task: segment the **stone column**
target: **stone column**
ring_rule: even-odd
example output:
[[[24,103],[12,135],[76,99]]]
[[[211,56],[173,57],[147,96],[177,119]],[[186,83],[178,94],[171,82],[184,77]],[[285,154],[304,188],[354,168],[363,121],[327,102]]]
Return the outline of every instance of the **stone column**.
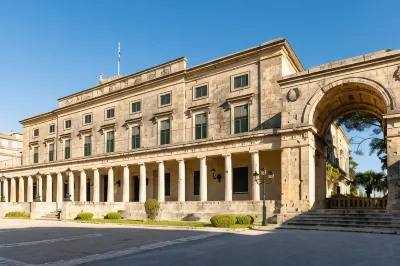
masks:
[[[5,201],[6,202],[10,201],[8,199],[8,179],[5,179],[3,182],[2,193],[3,197],[4,195]]]
[[[207,172],[206,157],[199,157],[200,161],[200,201],[207,201]]]
[[[40,176],[41,177],[37,177],[37,188],[40,201],[43,201],[43,191],[42,193],[43,188],[42,181],[42,177]],[[36,195],[35,196],[36,198]]]
[[[123,200],[123,202],[129,202],[129,167],[126,165],[123,166]]]
[[[63,201],[63,196],[64,198],[63,191],[63,178],[61,173],[58,173],[57,176],[57,192],[56,196],[57,194],[57,200],[56,198],[57,203],[62,203]]]
[[[75,201],[74,192],[74,175],[72,171],[71,172],[69,175],[68,180],[68,186],[69,192],[68,192],[70,196],[71,201],[73,202]]]
[[[19,177],[18,185],[19,189],[18,198],[18,202],[22,203],[23,202],[25,201],[25,192],[24,179],[23,177]]]
[[[27,179],[27,202],[33,202],[33,181],[32,176],[28,176]]]
[[[165,173],[164,162],[162,161],[158,161],[158,199],[159,202],[165,202]]]
[[[86,202],[87,198],[86,191],[86,174],[84,170],[81,170],[80,175],[80,202]]]
[[[111,203],[114,202],[114,172],[111,166],[108,170],[108,185],[107,198],[107,202]]]
[[[51,174],[48,174],[46,178],[46,202],[52,202],[52,178]]]
[[[179,170],[178,187],[178,201],[181,202],[185,202],[185,161],[182,159],[178,160],[177,160],[179,164]]]
[[[259,175],[260,174],[259,159],[259,152],[257,151],[253,152],[251,152],[252,166],[251,178],[252,180],[252,200],[255,201],[259,201],[260,199],[260,185],[254,180],[253,175],[256,171]]]
[[[225,201],[232,201],[232,196],[233,192],[232,187],[232,158],[230,154],[225,154],[227,155],[223,155],[225,159]]]
[[[99,170],[95,168],[95,169],[92,170],[94,171],[93,178],[93,202],[98,203],[100,200],[100,179]]]
[[[10,202],[15,203],[16,201],[16,182],[15,178],[11,178],[10,196]]]
[[[141,164],[140,165],[140,181],[139,197],[139,201],[142,203],[146,202],[146,167],[144,163],[143,163]]]

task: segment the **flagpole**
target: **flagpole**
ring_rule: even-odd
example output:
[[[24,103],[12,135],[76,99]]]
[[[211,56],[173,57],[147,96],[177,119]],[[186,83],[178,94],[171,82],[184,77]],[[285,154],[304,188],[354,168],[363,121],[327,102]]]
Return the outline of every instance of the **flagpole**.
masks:
[[[118,42],[118,76],[120,76],[120,42]]]

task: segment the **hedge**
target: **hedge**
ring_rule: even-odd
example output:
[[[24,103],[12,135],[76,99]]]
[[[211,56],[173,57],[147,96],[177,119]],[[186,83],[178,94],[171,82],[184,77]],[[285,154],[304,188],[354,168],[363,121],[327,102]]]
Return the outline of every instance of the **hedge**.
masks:
[[[105,219],[115,220],[119,220],[122,219],[121,213],[115,212],[112,212],[108,213],[105,217]]]
[[[8,218],[23,218],[25,219],[30,217],[30,215],[25,213],[26,212],[10,212],[6,213],[5,217]]]
[[[236,224],[250,225],[252,223],[252,219],[250,215],[239,215],[237,216],[236,217]]]
[[[93,217],[94,216],[93,213],[87,212],[80,212],[82,213],[78,213],[76,218],[74,219],[79,220],[91,220]]]
[[[150,199],[145,202],[145,209],[147,216],[148,219],[154,221],[157,216],[159,212],[160,206],[159,202],[155,199]]]
[[[210,221],[214,228],[215,227],[219,227],[228,228],[236,224],[236,216],[232,215],[218,215],[211,217]]]

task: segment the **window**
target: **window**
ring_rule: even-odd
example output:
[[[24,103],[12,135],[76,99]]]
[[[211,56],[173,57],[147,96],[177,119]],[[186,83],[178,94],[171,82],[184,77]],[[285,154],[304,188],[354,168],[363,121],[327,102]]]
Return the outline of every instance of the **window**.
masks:
[[[141,110],[141,103],[142,102],[139,101],[131,103],[131,112],[133,113],[142,111]]]
[[[71,128],[72,124],[71,120],[65,120],[65,129],[70,129]]]
[[[106,151],[107,153],[114,152],[114,133],[113,131],[109,131],[108,133],[107,131],[107,138],[106,147]]]
[[[34,137],[38,137],[39,135],[39,129],[34,129],[33,131],[33,135]]]
[[[203,85],[205,86],[202,86],[195,88],[195,98],[200,98],[207,97],[207,85]]]
[[[49,128],[49,133],[54,133],[55,131],[55,125],[53,124],[54,125],[50,125]]]
[[[200,114],[195,116],[195,139],[203,139],[207,138],[207,115],[205,114]]]
[[[244,106],[239,106],[234,108],[234,132],[235,134],[238,133],[248,132],[248,126],[249,128],[248,121],[248,105],[242,105]]]
[[[106,119],[113,119],[115,116],[115,110],[114,108],[110,108],[106,110]]]
[[[244,74],[246,75],[239,75],[241,76],[234,77],[234,89],[246,87],[248,86],[248,74]]]
[[[132,127],[132,149],[140,148],[140,127],[138,126],[134,126],[136,127]]]
[[[234,168],[233,171],[233,193],[248,193],[248,167],[243,167],[239,168]]]
[[[200,189],[200,171],[194,171],[194,195],[199,195]]]
[[[170,173],[165,173],[165,196],[170,196]]]
[[[49,162],[55,161],[54,160],[54,144],[49,144]]]
[[[84,143],[84,156],[91,156],[91,136],[85,136]]]
[[[71,155],[71,140],[65,140],[64,154],[64,158],[66,159],[70,159]]]
[[[169,144],[170,142],[170,121],[169,119],[167,120],[161,121],[161,126],[160,139],[160,143],[161,145],[165,144]]]
[[[34,164],[37,164],[38,162],[38,155],[39,157],[38,151],[38,147],[34,147],[34,159],[33,157],[34,161],[33,159]]]
[[[88,115],[84,115],[84,125],[88,125],[92,123],[92,115],[90,114],[86,114]]]
[[[171,94],[169,93],[167,94],[161,95],[160,98],[160,103],[161,107],[163,105],[169,105],[171,102]]]

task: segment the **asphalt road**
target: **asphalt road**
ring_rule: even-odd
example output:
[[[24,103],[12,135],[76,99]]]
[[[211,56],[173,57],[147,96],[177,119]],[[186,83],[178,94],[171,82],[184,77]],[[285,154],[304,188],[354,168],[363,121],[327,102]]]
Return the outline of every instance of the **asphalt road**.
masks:
[[[116,265],[120,266],[129,265],[141,266],[158,265],[197,265],[217,266],[226,265],[280,265],[319,266],[323,265],[348,266],[391,265],[395,266],[400,265],[400,236],[356,233],[286,230],[275,230],[269,233],[249,235],[237,234],[224,234],[205,239],[162,248],[150,251],[145,251],[126,257],[87,264],[103,266]]]

